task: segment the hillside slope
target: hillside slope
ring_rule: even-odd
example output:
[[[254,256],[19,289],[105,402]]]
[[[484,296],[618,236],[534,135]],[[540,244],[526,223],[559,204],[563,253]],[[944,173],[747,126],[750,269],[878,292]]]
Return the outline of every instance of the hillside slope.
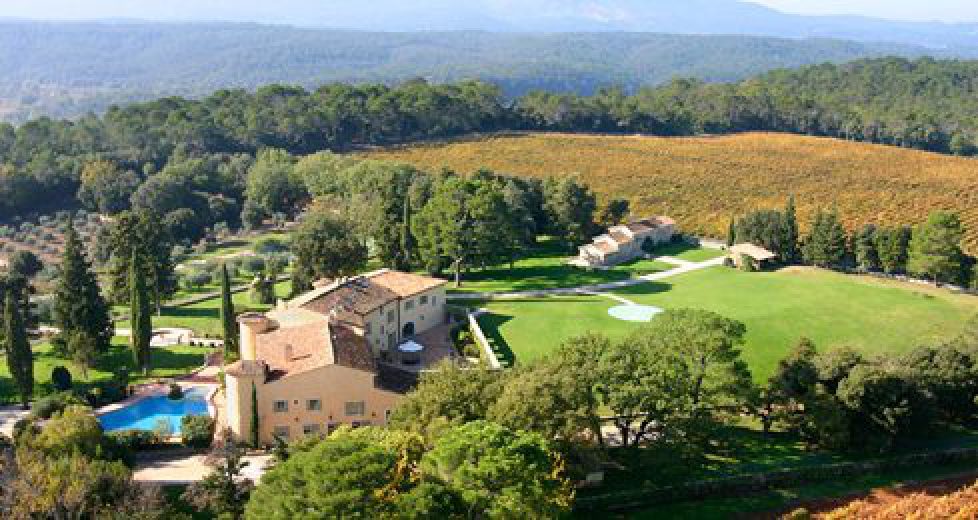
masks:
[[[418,76],[441,83],[476,77],[499,84],[507,95],[519,95],[534,88],[587,94],[604,85],[619,84],[630,88],[661,83],[679,75],[715,82],[739,80],[770,69],[885,55],[918,56],[932,52],[922,47],[823,39],[784,39],[759,37],[613,33],[556,34],[460,32],[384,33],[287,27],[252,24],[64,23],[0,21],[0,119],[19,121],[42,115],[70,117],[107,108],[110,104],[168,95],[203,96],[218,88],[251,88],[278,82],[314,87],[327,82],[397,82]]]
[[[831,139],[768,133],[750,133],[727,136],[686,138],[631,137],[548,134],[512,135],[378,151],[366,154],[374,158],[403,161],[431,171],[446,168],[467,173],[483,167],[506,173],[538,177],[556,174],[577,174],[603,198],[620,197],[630,199],[634,214],[668,214],[676,217],[686,231],[722,237],[732,216],[758,208],[781,207],[789,195],[796,195],[801,222],[805,224],[816,208],[837,206],[846,224],[851,227],[867,223],[918,223],[933,209],[957,210],[968,227],[967,248],[973,253],[978,251],[978,161],[898,148]]]

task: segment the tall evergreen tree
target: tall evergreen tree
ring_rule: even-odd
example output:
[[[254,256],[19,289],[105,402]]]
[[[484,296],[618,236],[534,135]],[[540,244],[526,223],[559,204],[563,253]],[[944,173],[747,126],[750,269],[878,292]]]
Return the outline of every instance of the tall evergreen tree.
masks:
[[[947,212],[933,212],[926,222],[915,229],[910,244],[907,268],[912,274],[934,280],[936,282],[959,282],[964,275],[963,254],[960,245],[964,235],[962,223],[956,214]]]
[[[888,274],[905,273],[908,254],[909,244],[912,234],[911,229],[907,227],[896,227],[876,230],[876,247],[879,258],[881,268]]]
[[[852,245],[852,249],[855,256],[856,264],[862,269],[869,271],[875,271],[880,269],[881,265],[878,247],[877,229],[874,225],[870,224],[865,226],[853,236]]]
[[[145,281],[151,290],[157,313],[162,312],[162,302],[174,294],[177,288],[176,278],[174,272],[175,267],[172,258],[172,239],[165,227],[161,225],[159,217],[148,211],[132,211],[120,213],[110,231],[108,240],[111,257],[110,268],[111,285],[110,294],[113,301],[119,304],[127,303],[132,290],[128,285],[131,258],[134,250],[141,255]]]
[[[32,353],[20,305],[21,295],[17,294],[15,289],[7,287],[5,292],[3,320],[4,330],[4,345],[6,353],[8,369],[20,394],[22,407],[27,410],[32,395],[34,382]]]
[[[108,350],[114,332],[108,305],[102,295],[95,275],[92,271],[90,263],[85,256],[77,232],[70,225],[65,236],[65,246],[54,296],[53,312],[55,324],[66,337],[78,333],[84,333],[94,344],[97,352],[103,353]]]
[[[131,291],[129,300],[130,304],[131,344],[135,366],[142,371],[144,375],[148,375],[150,367],[150,344],[152,336],[152,329],[149,293],[145,281],[145,271],[142,257],[134,250],[130,263],[130,273],[128,285]]]
[[[256,449],[260,447],[260,422],[258,410],[258,402],[256,385],[252,382],[251,402],[252,406],[251,411],[251,446]]]
[[[729,248],[735,245],[737,239],[736,234],[737,234],[736,227],[736,222],[734,218],[731,218],[728,227],[727,235],[726,240],[726,244]]]
[[[797,261],[798,255],[799,227],[798,227],[794,196],[792,194],[789,198],[784,211],[782,222],[782,235],[780,256],[783,263],[788,264]]]
[[[803,255],[806,262],[817,267],[832,268],[841,266],[846,258],[847,248],[847,239],[845,230],[838,218],[836,211],[826,213],[819,209],[815,216],[811,231],[805,241],[803,248]]]
[[[238,335],[239,331],[235,317],[235,313],[231,291],[231,283],[226,264],[222,264],[221,281],[221,319],[223,328],[224,350],[224,359],[225,363],[230,363],[237,359],[238,355],[239,338]]]
[[[403,213],[400,231],[400,253],[398,256],[398,269],[405,271],[410,270],[415,248],[415,240],[411,230],[411,220],[412,216],[411,197],[405,194],[403,198]]]

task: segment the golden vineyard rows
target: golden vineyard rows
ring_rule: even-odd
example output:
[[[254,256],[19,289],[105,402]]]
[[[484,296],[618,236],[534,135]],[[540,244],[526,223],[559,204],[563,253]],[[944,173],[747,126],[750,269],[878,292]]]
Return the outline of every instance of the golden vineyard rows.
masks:
[[[432,172],[444,168],[466,173],[484,167],[498,172],[537,177],[575,173],[602,198],[619,197],[630,199],[633,215],[666,214],[675,217],[685,231],[718,237],[725,236],[730,216],[761,208],[781,208],[790,194],[795,194],[803,229],[818,206],[829,209],[836,206],[849,229],[866,224],[917,224],[936,208],[956,211],[968,227],[966,250],[978,253],[978,159],[959,158],[893,147],[775,133],[749,133],[729,136],[678,138],[552,134],[506,135],[376,151],[364,154],[372,158],[402,161]]]

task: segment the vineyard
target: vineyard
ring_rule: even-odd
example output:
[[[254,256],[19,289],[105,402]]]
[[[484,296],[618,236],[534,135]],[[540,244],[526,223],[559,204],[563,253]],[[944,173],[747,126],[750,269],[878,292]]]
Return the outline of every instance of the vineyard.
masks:
[[[795,194],[803,228],[818,207],[837,207],[844,222],[852,229],[863,224],[916,224],[937,208],[957,211],[968,228],[966,247],[972,253],[978,252],[978,160],[833,139],[766,133],[749,133],[730,136],[679,138],[550,134],[506,135],[368,152],[371,158],[403,161],[433,172],[445,168],[468,173],[484,167],[504,173],[538,177],[568,174],[580,175],[602,199],[617,197],[630,199],[633,214],[667,214],[676,218],[685,232],[724,237],[731,216],[760,208],[783,206],[788,195]]]
[[[911,518],[925,519],[930,518],[952,518],[969,519],[978,517],[978,483],[969,487],[943,495],[935,495],[925,491],[904,495],[894,492],[880,491],[868,498],[856,501],[840,509],[815,517],[829,520],[840,520],[854,518],[888,520],[899,520]]]

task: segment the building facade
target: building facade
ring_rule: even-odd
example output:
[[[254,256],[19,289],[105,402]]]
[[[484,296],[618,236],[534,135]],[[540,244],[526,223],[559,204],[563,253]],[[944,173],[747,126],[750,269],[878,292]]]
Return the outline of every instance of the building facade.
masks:
[[[225,367],[225,385],[227,425],[237,438],[250,443],[256,423],[259,442],[268,446],[276,437],[287,440],[306,435],[326,433],[341,425],[382,425],[387,423],[391,412],[413,381],[391,366],[397,361],[397,345],[446,323],[445,281],[412,274],[383,270],[352,279],[327,283],[291,301],[282,303],[269,314],[247,314],[240,316],[240,360]]]
[[[595,237],[591,244],[579,247],[579,255],[575,262],[579,265],[590,267],[610,267],[631,261],[644,256],[645,252],[643,247],[648,240],[652,246],[670,242],[677,231],[675,221],[668,217],[661,216],[634,221],[623,225],[611,227],[606,234]]]

